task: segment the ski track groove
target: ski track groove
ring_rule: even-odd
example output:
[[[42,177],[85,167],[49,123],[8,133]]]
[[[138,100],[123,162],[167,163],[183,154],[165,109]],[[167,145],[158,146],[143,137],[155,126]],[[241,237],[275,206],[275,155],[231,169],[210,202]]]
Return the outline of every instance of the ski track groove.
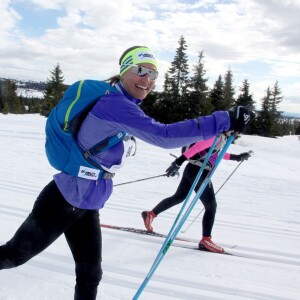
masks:
[[[236,246],[236,248],[231,248],[226,245],[220,243],[220,245],[228,249],[233,255],[233,259],[239,258],[244,259],[253,259],[264,262],[273,262],[287,265],[296,266],[300,266],[300,255],[294,254],[288,254],[290,259],[286,258],[287,254],[282,252],[275,251],[269,250],[267,251],[253,248]],[[118,237],[116,239],[124,237],[124,234],[128,234],[127,239],[136,240],[162,245],[165,239],[163,238],[155,237],[128,232],[121,231],[119,232],[114,232],[113,235]],[[178,247],[189,250],[193,250],[197,246],[196,242],[194,246],[190,247],[191,243],[190,242],[176,241],[172,244],[175,248],[177,244]],[[102,228],[102,233],[104,238],[106,235],[106,230],[114,230],[107,228]],[[219,255],[212,253],[206,253],[201,250],[201,254],[212,255]],[[135,235],[141,235],[139,236],[133,236]],[[274,257],[269,256],[273,255]],[[182,245],[182,247],[179,246]]]
[[[189,280],[179,280],[175,278],[171,278],[164,276],[156,276],[149,287],[150,290],[158,295],[172,296],[171,290],[176,290],[176,299],[197,299],[201,294],[201,290],[208,291],[213,291],[213,293],[220,293],[220,299],[224,299],[224,294],[229,295],[234,295],[238,292],[236,289],[224,288],[217,285],[213,286],[214,285],[201,284],[197,282]],[[34,258],[27,263],[29,265],[35,268],[42,269],[48,271],[73,277],[74,268],[72,260],[63,255],[52,254],[46,251],[39,254],[39,257]],[[120,267],[117,267],[103,263],[104,275],[103,274],[102,284],[109,284],[113,286],[119,286],[131,289],[133,295],[137,289],[138,283],[133,279],[138,279],[139,283],[145,275],[143,271],[134,271],[130,273],[131,275],[128,280],[128,269]],[[257,298],[257,294],[253,292],[253,299],[259,299],[266,300],[272,298],[265,296]],[[164,282],[164,288],[159,287],[155,287],[155,282]],[[206,297],[206,299],[216,300],[215,296],[211,297]],[[119,276],[114,276],[114,274],[121,275],[125,277],[120,279]],[[187,287],[196,291],[185,290]],[[239,295],[246,293],[242,291]],[[33,273],[30,277],[35,277]],[[185,292],[181,292],[183,288]]]
[[[17,138],[18,140],[20,139],[24,140],[22,139],[28,140],[28,139],[32,140],[32,139],[36,140],[40,140],[44,141],[45,139],[45,134],[40,132],[35,132],[21,131],[3,130],[4,129],[0,130],[0,136],[3,137],[11,139]]]
[[[33,196],[37,196],[39,192],[39,189],[37,188],[31,188],[26,185],[22,185],[11,183],[12,184],[8,183],[1,182],[0,187],[0,188],[2,191],[6,191],[28,195]]]
[[[260,292],[247,291],[236,288],[223,287],[219,285],[215,285],[204,283],[200,283],[192,280],[188,280],[176,277],[165,276],[158,273],[151,280],[151,282],[144,292],[146,297],[147,289],[151,290],[151,293],[156,293],[159,295],[163,295],[171,297],[170,290],[174,292],[173,296],[177,299],[201,299],[202,295],[206,300],[227,299],[234,300],[232,299],[240,300],[244,299],[267,300],[283,300],[291,298],[276,297]],[[113,285],[118,285],[124,287],[129,287],[136,290],[137,286],[132,281],[116,279],[113,279],[113,275],[104,276],[104,281]],[[127,276],[128,270],[124,268],[104,264],[105,272]],[[133,233],[130,238],[131,239],[151,243],[161,244],[160,241],[153,240],[158,238],[154,236],[152,241],[148,240],[146,235],[142,238],[134,238]],[[133,270],[130,274],[133,277],[141,278],[141,282],[147,273],[140,271]],[[122,232],[120,233],[116,233],[105,237],[114,240],[116,236],[118,239],[122,237]],[[164,283],[164,287],[163,288],[155,286],[155,282]],[[217,254],[201,252],[204,255],[217,255]],[[211,291],[213,295],[211,297],[207,296],[207,292]],[[226,259],[234,259],[234,258],[226,255]],[[181,292],[183,288],[184,292]]]
[[[280,229],[269,228],[263,227],[265,228],[259,228],[258,226],[250,225],[249,226],[247,225],[239,224],[241,225],[227,224],[223,224],[222,227],[234,228],[240,230],[246,230],[252,232],[259,232],[270,235],[279,236],[279,235],[285,238],[289,237],[293,237],[297,238],[299,237],[299,233],[295,232],[295,233],[290,230],[288,231]]]
[[[201,299],[205,296],[205,300],[214,300],[218,299],[222,300],[227,299],[234,300],[232,299],[240,300],[244,299],[267,300],[287,300],[290,298],[274,297],[275,296],[256,292],[246,291],[235,288],[234,289],[205,283],[203,284],[198,282],[181,279],[180,281],[173,278],[160,275],[157,275],[145,290],[144,292],[145,298],[147,294],[147,289],[151,290],[151,293],[155,293],[159,296],[164,295],[170,297],[177,297],[173,299]],[[128,280],[117,278],[117,280],[112,276],[105,276],[103,279],[103,283],[129,288],[135,291],[138,286],[134,283]],[[114,270],[105,271],[121,274],[127,277],[127,273],[115,267]],[[143,274],[131,273],[133,277],[143,278]],[[155,286],[155,282],[164,283],[164,288]],[[207,292],[211,292],[213,296],[207,296]],[[194,289],[194,292],[190,291]]]
[[[218,221],[216,221],[216,227],[220,225],[224,228],[230,228],[230,229],[234,228],[240,230],[246,230],[250,232],[259,232],[270,235],[270,234],[275,235],[279,235],[285,238],[288,236],[298,238],[300,234],[296,231],[292,231],[291,229],[284,229],[274,228],[263,226],[264,227],[253,225],[239,224],[235,224],[230,222]],[[116,209],[127,213],[139,215],[137,216],[140,217],[141,211],[138,211],[134,206],[130,207],[120,203],[114,203],[106,206],[106,209],[114,210]],[[169,213],[162,216],[160,216],[164,218],[172,221],[176,218],[177,214],[173,213]],[[191,216],[190,217],[192,221],[195,218]],[[188,224],[189,218],[188,218],[186,223]],[[203,219],[199,217],[199,220]]]
[[[284,298],[271,296],[266,294],[242,290],[204,283],[200,283],[196,281],[183,279],[161,275],[156,275],[145,291],[145,296],[147,293],[147,289],[150,289],[152,293],[159,295],[164,295],[169,297],[176,296],[176,299],[199,299],[199,297],[204,296],[206,300],[227,299],[234,299],[238,300],[243,299],[270,300],[284,300]],[[146,274],[142,271],[135,271],[130,272],[131,275],[128,279],[128,269],[105,264],[104,261],[103,266],[104,272],[102,284],[109,284],[113,286],[118,286],[128,288],[132,290],[133,295],[137,289],[139,282],[141,282]],[[38,258],[34,258],[27,263],[33,267],[73,277],[73,261],[65,256],[46,252],[41,253]],[[159,287],[155,286],[156,282],[164,283],[164,287]],[[213,295],[211,297],[206,295],[210,290]],[[124,278],[120,278],[119,276],[114,276],[114,274],[124,276]],[[34,273],[30,276],[34,278]]]

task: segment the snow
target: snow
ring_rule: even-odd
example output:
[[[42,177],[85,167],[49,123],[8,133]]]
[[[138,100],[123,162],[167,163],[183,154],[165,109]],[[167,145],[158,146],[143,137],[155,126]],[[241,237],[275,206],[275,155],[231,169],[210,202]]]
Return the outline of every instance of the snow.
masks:
[[[287,136],[274,139],[252,136],[243,136],[229,149],[233,154],[253,150],[255,155],[247,161],[243,162],[217,195],[218,209],[212,239],[217,243],[227,246],[227,250],[247,257],[228,256],[196,251],[172,246],[169,250],[139,299],[146,300],[196,299],[215,300],[244,300],[248,299],[271,300],[299,300],[300,286],[300,204],[299,200],[300,182],[300,142],[297,136]],[[44,153],[44,127],[46,119],[38,115],[0,115],[0,146],[1,162],[0,185],[0,244],[4,243],[11,238],[15,231],[31,210],[35,199],[43,187],[51,180],[55,170],[50,167]],[[75,279],[73,259],[63,235],[43,252],[24,265],[14,269],[0,271],[0,299],[61,300],[72,299]],[[160,238],[102,228],[103,242],[103,278],[100,285],[97,299],[114,300],[132,299],[148,272],[164,240]],[[143,224],[140,214],[143,210],[149,210],[164,198],[171,195],[176,189],[180,179],[162,177],[115,187],[114,193],[100,213],[101,223],[142,228]],[[114,180],[115,184],[162,174],[173,160],[169,153],[179,154],[180,150],[164,150],[138,141],[138,152],[117,175]],[[158,232],[167,234],[172,225],[181,206],[179,205],[159,215],[154,221],[154,229]],[[213,178],[215,190],[217,190],[238,164],[232,161],[222,161]],[[180,232],[179,237],[193,239],[197,242],[201,236],[201,217],[184,233]],[[195,207],[183,228],[183,231],[203,208],[200,202]],[[189,243],[176,241],[174,245],[193,245]]]
[[[28,98],[38,98],[43,99],[44,97],[44,92],[33,89],[18,87],[17,91],[17,95],[20,96]]]

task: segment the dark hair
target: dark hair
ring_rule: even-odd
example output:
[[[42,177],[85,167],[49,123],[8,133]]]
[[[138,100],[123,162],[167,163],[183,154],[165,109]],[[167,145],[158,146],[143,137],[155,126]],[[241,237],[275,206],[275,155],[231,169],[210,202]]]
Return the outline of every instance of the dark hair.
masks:
[[[105,81],[111,85],[113,86],[119,82],[120,80],[120,75],[118,74],[119,75],[115,75],[109,78],[104,80]]]
[[[146,46],[133,46],[124,51],[119,60],[119,64],[120,66],[123,59],[126,55],[129,52],[137,48],[146,48]],[[120,81],[120,75],[118,74],[119,75],[115,75],[105,80],[107,82],[111,85],[114,85]]]

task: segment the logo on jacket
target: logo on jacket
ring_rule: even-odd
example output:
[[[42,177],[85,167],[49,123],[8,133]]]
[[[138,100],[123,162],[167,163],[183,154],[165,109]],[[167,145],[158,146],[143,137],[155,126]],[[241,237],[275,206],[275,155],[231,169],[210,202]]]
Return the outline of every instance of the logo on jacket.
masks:
[[[99,175],[100,170],[95,169],[86,167],[81,165],[78,173],[78,177],[93,180],[97,180]]]

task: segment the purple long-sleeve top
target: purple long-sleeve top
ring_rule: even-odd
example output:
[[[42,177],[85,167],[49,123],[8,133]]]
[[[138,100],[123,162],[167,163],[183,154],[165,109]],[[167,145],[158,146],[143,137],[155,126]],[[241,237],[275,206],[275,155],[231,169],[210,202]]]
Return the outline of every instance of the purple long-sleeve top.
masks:
[[[145,114],[137,104],[141,101],[132,97],[126,92],[120,83],[117,84],[118,93],[113,93],[103,96],[95,105],[82,124],[78,134],[78,143],[83,149],[87,149],[108,137],[115,135],[121,130],[150,144],[163,148],[177,148],[201,140],[210,138],[221,132],[229,130],[230,124],[229,114],[225,111],[214,112],[212,115],[170,124],[163,124],[156,121]],[[53,176],[59,189],[67,201],[75,207],[85,209],[101,209],[112,193],[113,188],[111,179],[98,179],[97,181],[76,177],[62,172]],[[130,151],[133,146],[129,140],[121,142],[113,147],[105,151],[93,156],[94,160],[101,164],[104,169],[111,172],[115,172],[119,167],[123,165],[125,158],[130,155]]]

